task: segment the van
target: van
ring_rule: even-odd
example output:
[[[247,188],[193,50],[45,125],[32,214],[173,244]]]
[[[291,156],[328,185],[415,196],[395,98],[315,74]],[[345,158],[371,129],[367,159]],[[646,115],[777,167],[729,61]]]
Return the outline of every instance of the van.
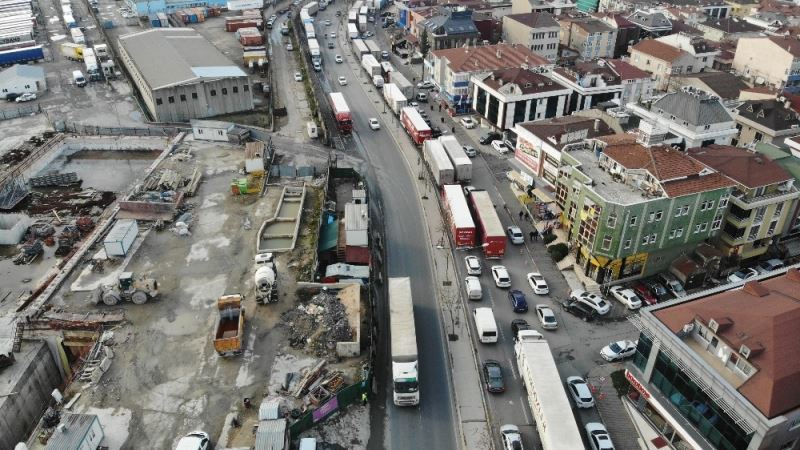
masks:
[[[87,83],[85,78],[80,70],[74,70],[72,74],[74,83],[79,87],[84,87]]]
[[[417,101],[420,102],[427,102],[428,99],[427,94],[428,93],[422,92],[418,92],[416,96]]]
[[[307,122],[307,132],[310,138],[317,138],[318,136],[318,131],[316,123],[312,121],[308,121],[310,122]]]
[[[316,443],[316,439],[312,438],[302,438],[299,443],[298,450],[316,450],[317,446]]]
[[[467,294],[469,300],[482,300],[482,288],[478,277],[474,276],[469,276],[465,278],[465,287]]]
[[[384,86],[384,82],[383,77],[379,75],[375,75],[374,77],[373,75],[373,83],[377,88],[381,88]]]
[[[473,311],[476,328],[478,333],[478,337],[481,343],[496,343],[498,340],[498,331],[494,315],[492,309],[487,307],[483,307],[481,308],[477,308]]]

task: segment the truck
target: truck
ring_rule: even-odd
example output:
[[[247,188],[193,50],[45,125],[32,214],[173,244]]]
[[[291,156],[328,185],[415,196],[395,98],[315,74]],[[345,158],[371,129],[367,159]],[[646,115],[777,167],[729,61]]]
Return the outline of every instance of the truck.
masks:
[[[456,248],[471,248],[475,246],[476,229],[475,224],[469,209],[462,187],[455,184],[448,184],[443,186],[443,195],[445,202],[445,215],[451,231]]]
[[[542,446],[544,450],[568,450],[584,448],[581,433],[576,421],[550,348],[547,342],[539,332],[532,330],[520,330],[515,338],[514,350],[518,369],[526,389],[529,405],[532,412]]]
[[[382,50],[380,48],[376,43],[374,40],[369,39],[364,41],[366,46],[367,46],[369,52],[378,60],[380,59]]]
[[[423,156],[425,161],[434,177],[437,186],[441,187],[448,184],[453,184],[455,181],[455,172],[454,168],[441,144],[438,140],[430,139],[423,142]]]
[[[469,195],[477,223],[479,235],[484,252],[485,258],[503,258],[505,251],[506,241],[505,232],[489,195],[487,191],[474,190]]]
[[[85,44],[85,38],[83,33],[80,28],[72,28],[68,31],[70,31],[70,35],[72,40],[75,44]]]
[[[89,48],[85,48],[83,53],[85,69],[86,69],[86,75],[89,81],[95,81],[100,79],[100,71],[98,62],[93,49]]]
[[[380,64],[375,57],[370,54],[366,54],[361,57],[361,66],[367,73],[371,77],[376,76],[381,76],[381,68]]]
[[[158,282],[154,279],[141,276],[137,276],[132,272],[122,272],[119,275],[115,284],[102,284],[94,291],[95,299],[95,304],[101,301],[108,306],[116,306],[121,300],[130,301],[136,304],[145,304],[148,300],[158,296]]]
[[[367,28],[367,17],[364,15],[359,15],[357,24],[359,32],[363,33],[366,32]]]
[[[314,20],[310,15],[307,10],[303,9],[300,12],[300,18],[302,23],[305,24],[313,24]]]
[[[44,55],[42,46],[37,46],[14,49],[0,52],[0,66],[11,65],[21,63],[25,63],[44,59]]]
[[[395,84],[398,88],[403,94],[406,98],[411,99],[414,93],[414,86],[398,71],[392,71],[389,75],[390,82]]]
[[[0,34],[0,45],[4,44],[20,42],[34,40],[33,28],[27,27],[23,29],[17,29],[13,31],[7,31]]]
[[[348,36],[349,38],[354,40],[358,38],[359,34],[356,23],[348,23]]]
[[[384,62],[380,62],[381,66],[381,74],[384,79],[385,84],[390,82],[389,74],[391,72],[395,71],[395,69],[391,63],[386,61],[382,61]]]
[[[312,63],[317,63],[321,62],[321,55],[319,43],[316,39],[309,39],[308,42],[309,51],[311,58]]]
[[[68,59],[75,61],[83,61],[83,52],[86,47],[83,45],[73,43],[65,42],[60,45],[60,51],[62,55]]]
[[[399,115],[402,108],[406,107],[407,103],[407,99],[400,91],[395,84],[389,83],[384,84],[383,90],[384,98],[388,105],[395,115]]]
[[[218,298],[217,303],[218,317],[216,323],[213,345],[219,355],[224,356],[228,356],[241,354],[242,350],[242,340],[245,318],[245,311],[242,304],[243,300],[242,294],[234,294],[224,295]]]
[[[378,88],[382,88],[384,84],[384,80],[382,76],[380,75],[374,75],[372,78],[372,82],[374,86]]]
[[[416,108],[406,106],[401,109],[400,118],[404,128],[416,145],[421,145],[426,140],[431,138],[432,133],[431,129],[419,113]]]
[[[353,50],[357,57],[361,60],[361,58],[369,53],[367,48],[362,39],[353,39],[352,44]]]
[[[317,14],[319,10],[319,4],[316,2],[311,2],[309,3],[302,8],[307,11],[309,15],[313,16]]]
[[[329,94],[330,103],[332,107],[335,119],[337,123],[337,127],[342,134],[350,134],[352,131],[352,113],[342,93],[338,92],[333,92]]]
[[[254,258],[255,264],[254,280],[255,284],[254,289],[255,290],[256,302],[262,304],[278,302],[277,289],[277,272],[276,267],[272,253],[257,253]]]
[[[280,27],[280,33],[283,35],[288,35],[289,33],[289,29],[288,24],[287,22],[283,22]]]
[[[316,34],[315,30],[314,25],[313,23],[306,23],[305,25],[304,23],[304,28],[306,36],[309,39],[316,38]]]
[[[410,280],[408,277],[391,277],[389,281],[390,334],[392,369],[393,401],[396,406],[415,406],[419,404],[418,354],[413,309],[413,303]]]
[[[63,14],[63,19],[64,23],[67,28],[73,28],[77,27],[77,23],[74,18],[71,14],[65,14],[64,16]]]
[[[352,24],[357,27],[358,17],[358,11],[353,9],[350,9],[348,13],[348,24]]]
[[[462,183],[468,183],[471,181],[472,173],[472,161],[466,154],[455,136],[450,135],[438,137],[455,169],[455,180]]]

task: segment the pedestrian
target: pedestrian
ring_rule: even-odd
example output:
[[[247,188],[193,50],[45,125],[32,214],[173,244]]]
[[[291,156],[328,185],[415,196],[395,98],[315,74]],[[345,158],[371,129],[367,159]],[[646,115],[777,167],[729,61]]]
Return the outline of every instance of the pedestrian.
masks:
[[[441,123],[444,123],[445,120],[444,117],[441,117]]]
[[[538,241],[539,237],[539,233],[537,229],[534,229],[533,233],[534,235],[534,241]]]
[[[451,128],[451,131],[454,135],[455,131],[455,127],[453,125]]]
[[[529,234],[530,241],[534,241],[535,240],[535,236],[534,231],[531,231]]]
[[[529,212],[526,211],[525,214],[525,220],[529,222],[531,222],[531,217],[529,213]]]
[[[519,217],[521,221],[522,220],[524,216],[524,211],[520,211],[519,213]]]
[[[438,106],[439,112],[443,111],[442,110],[442,106],[440,103]]]
[[[361,396],[362,403],[365,407],[368,401],[368,396],[366,392],[363,392]]]

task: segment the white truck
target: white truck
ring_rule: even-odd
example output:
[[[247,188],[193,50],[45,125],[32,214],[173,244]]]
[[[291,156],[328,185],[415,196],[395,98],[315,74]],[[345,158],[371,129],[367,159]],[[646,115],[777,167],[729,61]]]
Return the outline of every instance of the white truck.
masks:
[[[367,30],[367,16],[365,15],[359,15],[358,17],[358,21],[357,26],[358,24],[358,30],[362,33],[366,32]]]
[[[317,63],[321,62],[321,55],[319,43],[316,39],[308,39],[308,43],[309,51],[311,57],[312,63]]]
[[[389,279],[389,297],[392,372],[393,394],[394,404],[398,406],[414,406],[419,404],[418,356],[410,278],[406,277],[394,277]]]
[[[541,442],[544,450],[571,450],[584,448],[581,433],[576,422],[552,353],[547,342],[539,332],[532,330],[521,330],[515,338],[514,348],[519,372],[523,380],[531,410],[534,417]]]
[[[83,51],[83,55],[87,78],[91,81],[95,81],[100,79],[100,71],[96,56],[92,48],[87,48]]]
[[[373,75],[372,80],[374,86],[378,88],[382,88],[384,84],[384,80],[382,76],[380,75]]]
[[[315,29],[313,23],[306,23],[304,26],[305,33],[307,38],[309,39],[316,38],[316,34]]]
[[[359,34],[357,26],[355,23],[348,23],[348,37],[351,39],[357,39],[359,38]]]
[[[254,278],[255,286],[255,292],[256,302],[262,304],[278,302],[277,291],[277,273],[275,264],[272,253],[259,253],[254,256],[255,268]]]
[[[397,87],[403,94],[406,98],[411,99],[413,96],[414,86],[398,71],[394,71],[389,73],[389,78],[390,82],[395,84]]]
[[[439,139],[455,169],[455,180],[462,183],[468,183],[471,181],[472,173],[472,162],[465,152],[455,136],[449,135],[439,137]]]
[[[370,54],[366,54],[361,57],[362,68],[367,72],[370,77],[376,76],[381,76],[381,66],[375,57]]]
[[[77,28],[72,28],[69,30],[73,43],[78,44],[85,44],[85,37],[81,29],[76,27]]]
[[[374,40],[368,39],[370,40],[365,40],[365,44],[367,47],[369,51],[376,59],[380,58],[382,50],[380,48],[376,43]]]
[[[407,105],[407,99],[394,83],[386,83],[383,87],[383,92],[384,98],[387,103],[392,111],[397,115],[399,115],[401,109]]]
[[[442,186],[455,183],[455,169],[448,157],[441,143],[437,140],[430,139],[423,142],[423,153],[424,159],[433,175],[437,186]]]

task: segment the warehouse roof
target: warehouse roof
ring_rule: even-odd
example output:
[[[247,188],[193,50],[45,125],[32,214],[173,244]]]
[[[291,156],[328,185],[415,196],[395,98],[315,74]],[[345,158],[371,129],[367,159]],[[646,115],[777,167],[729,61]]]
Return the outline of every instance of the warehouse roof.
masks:
[[[81,448],[82,446],[91,442],[91,440],[87,440],[86,436],[91,428],[93,423],[99,419],[96,415],[92,415],[65,413],[60,422],[63,427],[54,432],[47,443],[46,450],[57,450]]]
[[[245,73],[208,41],[194,30],[187,28],[158,28],[121,36],[118,41],[152,90],[177,85],[196,82],[200,80],[231,77],[246,77]]]

